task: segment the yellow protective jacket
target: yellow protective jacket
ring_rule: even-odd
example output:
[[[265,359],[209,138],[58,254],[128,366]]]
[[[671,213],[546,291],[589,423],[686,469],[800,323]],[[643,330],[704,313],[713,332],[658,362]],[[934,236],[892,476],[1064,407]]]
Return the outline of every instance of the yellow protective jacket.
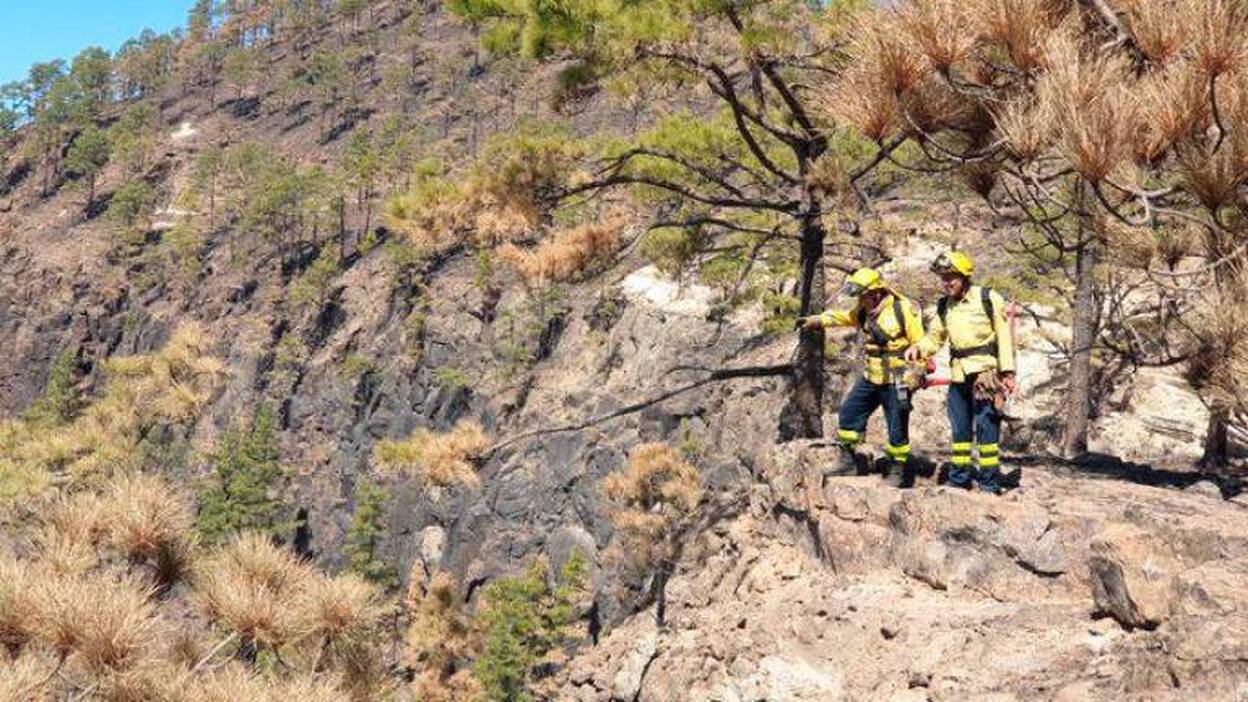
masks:
[[[906,367],[903,355],[906,349],[924,337],[924,330],[921,316],[913,304],[903,296],[891,292],[877,308],[863,315],[861,308],[843,311],[829,311],[819,315],[822,327],[858,327],[865,335],[864,350],[866,357],[864,377],[867,381],[877,385],[892,382],[894,373],[901,373]],[[898,310],[902,319],[898,320]]]
[[[1005,311],[1007,301],[995,291],[989,291],[993,309],[991,319],[983,301],[984,288],[972,285],[960,299],[947,299],[943,321],[939,313],[933,316],[927,335],[917,345],[924,357],[934,356],[948,341],[951,351],[951,381],[964,382],[966,376],[995,368],[1002,372],[1014,372],[1014,343]]]

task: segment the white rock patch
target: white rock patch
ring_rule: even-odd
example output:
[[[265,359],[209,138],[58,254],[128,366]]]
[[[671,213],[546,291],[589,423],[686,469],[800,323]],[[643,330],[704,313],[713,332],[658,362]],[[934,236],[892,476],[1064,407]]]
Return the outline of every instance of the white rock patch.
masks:
[[[184,122],[179,125],[178,129],[171,134],[171,138],[176,141],[182,141],[193,137],[198,134],[198,130],[194,128],[190,122]]]
[[[668,313],[701,318],[706,316],[715,300],[715,293],[711,288],[695,284],[681,285],[664,277],[654,266],[648,266],[629,275],[622,283],[623,292],[631,301],[646,304]]]

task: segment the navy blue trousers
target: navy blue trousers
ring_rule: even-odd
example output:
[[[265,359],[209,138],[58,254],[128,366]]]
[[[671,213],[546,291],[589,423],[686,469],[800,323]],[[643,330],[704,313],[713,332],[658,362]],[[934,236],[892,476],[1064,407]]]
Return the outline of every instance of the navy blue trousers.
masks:
[[[909,410],[902,408],[895,385],[891,384],[876,385],[860,377],[840,407],[838,421],[838,440],[843,447],[851,449],[861,442],[870,416],[879,408],[883,408],[888,431],[888,442],[887,455],[893,460],[904,463],[909,455]]]
[[[949,385],[947,407],[952,433],[952,466],[947,480],[950,484],[966,488],[976,476],[972,466],[972,447],[977,448],[980,471],[978,477],[981,488],[994,491],[999,490],[999,459],[1000,415],[990,399],[975,399],[974,388],[977,375],[970,375],[963,382]]]

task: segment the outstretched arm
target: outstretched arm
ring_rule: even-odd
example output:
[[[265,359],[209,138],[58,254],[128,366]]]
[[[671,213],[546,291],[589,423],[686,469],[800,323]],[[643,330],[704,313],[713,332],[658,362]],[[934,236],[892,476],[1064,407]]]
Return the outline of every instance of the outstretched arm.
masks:
[[[858,325],[858,310],[857,308],[850,310],[832,310],[816,315],[797,319],[800,326],[807,328],[849,327]]]

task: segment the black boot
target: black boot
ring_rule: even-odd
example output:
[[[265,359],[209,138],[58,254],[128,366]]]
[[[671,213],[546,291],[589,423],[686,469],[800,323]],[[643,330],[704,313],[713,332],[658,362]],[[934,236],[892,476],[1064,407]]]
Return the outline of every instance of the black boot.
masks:
[[[915,474],[912,468],[912,461],[907,461],[886,460],[880,462],[884,468],[883,473],[883,478],[885,483],[890,486],[904,489],[913,487],[915,483]]]
[[[976,478],[980,491],[992,494],[1001,494],[1004,490],[1002,483],[1002,477],[999,469],[995,467],[980,468]]]
[[[842,445],[837,458],[833,465],[826,469],[823,473],[824,477],[835,476],[861,475],[866,473],[866,461],[864,457],[856,453],[852,448]]]

